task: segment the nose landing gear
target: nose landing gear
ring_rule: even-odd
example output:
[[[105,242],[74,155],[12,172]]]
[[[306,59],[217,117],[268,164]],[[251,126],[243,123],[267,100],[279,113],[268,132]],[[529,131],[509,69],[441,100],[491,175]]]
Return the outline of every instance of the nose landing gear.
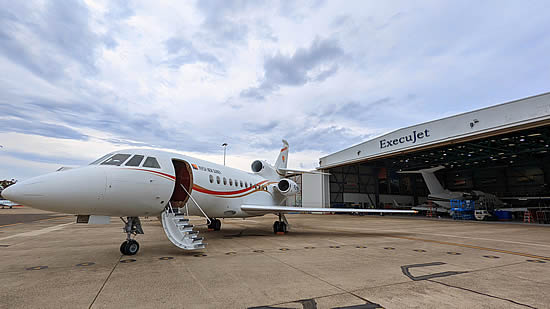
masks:
[[[132,235],[136,236],[138,234],[144,234],[139,217],[127,217],[127,222],[121,217],[120,219],[124,222],[125,226],[124,226],[123,230],[127,235],[127,240],[122,243],[120,247],[120,252],[124,255],[135,255],[139,250],[139,244],[136,240],[131,238]]]

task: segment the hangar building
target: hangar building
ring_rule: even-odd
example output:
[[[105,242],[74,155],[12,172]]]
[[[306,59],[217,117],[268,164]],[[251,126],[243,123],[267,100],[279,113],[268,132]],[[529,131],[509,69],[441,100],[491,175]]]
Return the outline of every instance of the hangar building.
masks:
[[[301,198],[303,206],[320,205],[327,207],[390,207],[394,200],[401,205],[419,205],[426,201],[428,190],[420,174],[400,174],[399,171],[415,170],[439,166],[445,166],[435,174],[445,189],[465,192],[477,190],[493,194],[504,200],[511,206],[544,202],[550,195],[550,93],[538,95],[399,129],[321,158],[319,170],[331,175],[304,175],[301,180],[303,189]]]

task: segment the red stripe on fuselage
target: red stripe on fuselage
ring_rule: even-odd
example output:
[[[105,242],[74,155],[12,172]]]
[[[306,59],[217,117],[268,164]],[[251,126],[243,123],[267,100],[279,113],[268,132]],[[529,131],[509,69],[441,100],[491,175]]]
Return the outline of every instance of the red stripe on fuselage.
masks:
[[[126,169],[142,171],[150,172],[158,174],[164,176],[169,177],[171,179],[175,180],[176,178],[176,177],[169,174],[164,173],[156,171],[144,169],[134,168],[124,168]]]
[[[243,193],[250,190],[254,189],[256,185],[257,186],[263,184],[268,181],[266,180],[263,181],[256,184],[251,187],[240,190],[234,191],[215,191],[204,188],[195,184],[193,186],[193,190],[195,190],[202,193],[214,195],[231,195]]]

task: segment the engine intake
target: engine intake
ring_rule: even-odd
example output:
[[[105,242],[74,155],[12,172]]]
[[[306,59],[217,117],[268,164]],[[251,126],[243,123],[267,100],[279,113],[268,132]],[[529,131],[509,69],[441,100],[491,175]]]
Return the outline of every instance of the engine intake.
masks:
[[[252,162],[251,168],[254,173],[258,173],[264,169],[264,165],[262,161],[258,160]]]
[[[293,181],[289,179],[282,179],[278,182],[277,187],[278,191],[282,194],[286,196],[289,196],[294,195],[300,192],[299,186]]]

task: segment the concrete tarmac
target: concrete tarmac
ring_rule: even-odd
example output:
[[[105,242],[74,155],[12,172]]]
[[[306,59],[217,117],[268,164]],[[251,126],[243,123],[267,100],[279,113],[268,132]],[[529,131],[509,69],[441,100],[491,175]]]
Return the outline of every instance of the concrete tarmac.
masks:
[[[0,226],[0,308],[420,308],[550,308],[550,226],[491,224],[442,220],[424,220],[386,216],[312,215],[287,215],[292,230],[287,235],[275,235],[271,232],[275,215],[246,219],[223,219],[221,232],[207,231],[205,226],[198,228],[208,244],[205,250],[189,252],[174,247],[165,236],[160,223],[156,218],[142,219],[145,235],[137,236],[142,248],[136,256],[122,256],[118,249],[125,237],[120,220],[114,217],[108,225],[75,224],[74,216],[52,217],[58,215],[24,207],[20,209],[0,210],[4,224]],[[21,221],[21,215],[32,215],[40,219]],[[193,218],[195,225],[204,222],[197,218]]]

